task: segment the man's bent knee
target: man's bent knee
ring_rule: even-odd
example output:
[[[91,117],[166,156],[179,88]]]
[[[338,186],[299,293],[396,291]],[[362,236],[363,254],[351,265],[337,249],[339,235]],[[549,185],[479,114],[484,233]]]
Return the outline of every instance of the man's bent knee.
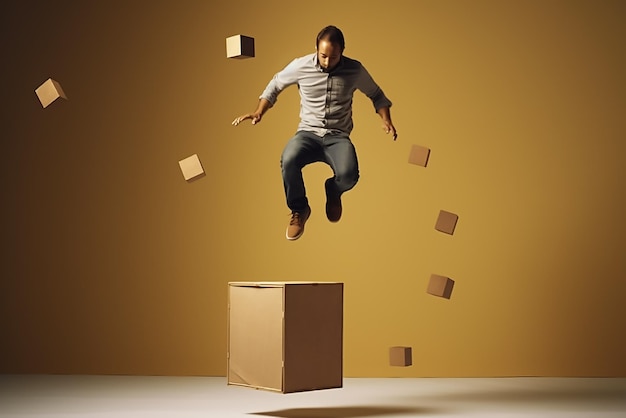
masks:
[[[357,184],[359,177],[358,173],[354,174],[340,175],[335,177],[336,186],[339,192],[342,193],[351,189]]]

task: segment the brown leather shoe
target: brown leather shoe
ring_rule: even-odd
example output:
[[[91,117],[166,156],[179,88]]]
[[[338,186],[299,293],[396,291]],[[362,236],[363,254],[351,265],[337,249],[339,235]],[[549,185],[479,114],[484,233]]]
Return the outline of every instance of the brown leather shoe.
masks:
[[[294,211],[292,212],[291,217],[286,233],[286,238],[289,240],[296,240],[301,237],[304,231],[305,224],[311,214],[311,210],[309,206],[305,210],[300,212]]]
[[[326,199],[326,213],[327,217],[330,222],[337,222],[340,220],[342,213],[342,207],[341,198],[339,194],[334,190],[336,189],[333,178],[328,178],[325,183]]]

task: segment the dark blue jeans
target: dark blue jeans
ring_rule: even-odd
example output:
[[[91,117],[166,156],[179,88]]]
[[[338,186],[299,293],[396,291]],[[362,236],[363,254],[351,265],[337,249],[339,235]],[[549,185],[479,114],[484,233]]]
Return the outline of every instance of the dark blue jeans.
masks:
[[[299,131],[286,144],[281,157],[281,168],[286,197],[287,205],[292,211],[302,211],[307,207],[308,201],[302,174],[303,167],[314,162],[325,162],[332,168],[334,174],[331,191],[339,196],[355,186],[359,177],[358,162],[355,148],[350,139],[347,135],[328,134],[323,137],[319,137],[313,133],[305,131]]]

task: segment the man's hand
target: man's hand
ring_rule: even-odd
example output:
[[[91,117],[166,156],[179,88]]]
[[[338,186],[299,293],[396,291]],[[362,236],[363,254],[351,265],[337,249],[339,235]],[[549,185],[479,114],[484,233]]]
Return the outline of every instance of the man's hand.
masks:
[[[247,114],[240,116],[233,121],[232,125],[236,126],[245,120],[251,119],[253,125],[254,125],[260,122],[263,116],[268,109],[272,107],[272,104],[268,100],[261,98],[258,103],[257,108],[253,113]]]
[[[394,126],[391,121],[383,121],[383,127],[382,127],[386,134],[392,133],[394,142],[397,138],[398,134]]]
[[[387,134],[391,133],[394,141],[397,139],[398,134],[391,120],[390,107],[382,107],[377,110],[377,113],[381,116],[383,124],[382,128]]]
[[[257,113],[253,113],[251,114],[247,114],[237,117],[232,123],[232,125],[236,126],[242,122],[248,119],[251,119],[253,125],[258,123],[260,122],[262,118],[261,114]]]

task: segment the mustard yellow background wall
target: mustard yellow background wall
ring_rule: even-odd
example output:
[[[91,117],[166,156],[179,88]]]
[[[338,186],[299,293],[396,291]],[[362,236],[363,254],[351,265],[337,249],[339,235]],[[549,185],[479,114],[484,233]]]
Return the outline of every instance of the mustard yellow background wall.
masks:
[[[0,364],[1,373],[63,373],[225,375],[227,282],[283,280],[341,281],[345,282],[345,376],[626,376],[626,255],[625,251],[626,107],[626,3],[621,1],[342,1],[338,2],[248,1],[133,1],[29,1],[4,5],[1,15],[2,53],[1,157]],[[293,58],[313,52],[316,33],[330,23],[346,33],[346,55],[361,61],[393,102],[392,115],[400,136],[396,142],[382,132],[379,118],[364,95],[355,95],[353,139],[360,159],[361,181],[344,199],[344,218],[336,225],[325,220],[323,182],[331,170],[322,164],[305,168],[305,177],[313,212],[303,239],[290,243],[283,238],[289,212],[285,204],[279,167],[280,152],[297,127],[299,100],[296,87],[287,90],[258,126],[229,124],[238,115],[252,111],[267,81]],[[256,59],[227,60],[224,39],[239,33],[256,38]],[[50,76],[60,82],[69,98],[43,109],[33,91]],[[208,175],[189,184],[183,180],[177,161],[197,152]],[[456,283],[450,301],[424,292],[432,273],[452,277]],[[389,368],[387,348],[396,345],[413,346],[413,367]],[[433,229],[440,209],[460,215],[452,237]],[[432,149],[427,169],[407,163],[413,143]]]

